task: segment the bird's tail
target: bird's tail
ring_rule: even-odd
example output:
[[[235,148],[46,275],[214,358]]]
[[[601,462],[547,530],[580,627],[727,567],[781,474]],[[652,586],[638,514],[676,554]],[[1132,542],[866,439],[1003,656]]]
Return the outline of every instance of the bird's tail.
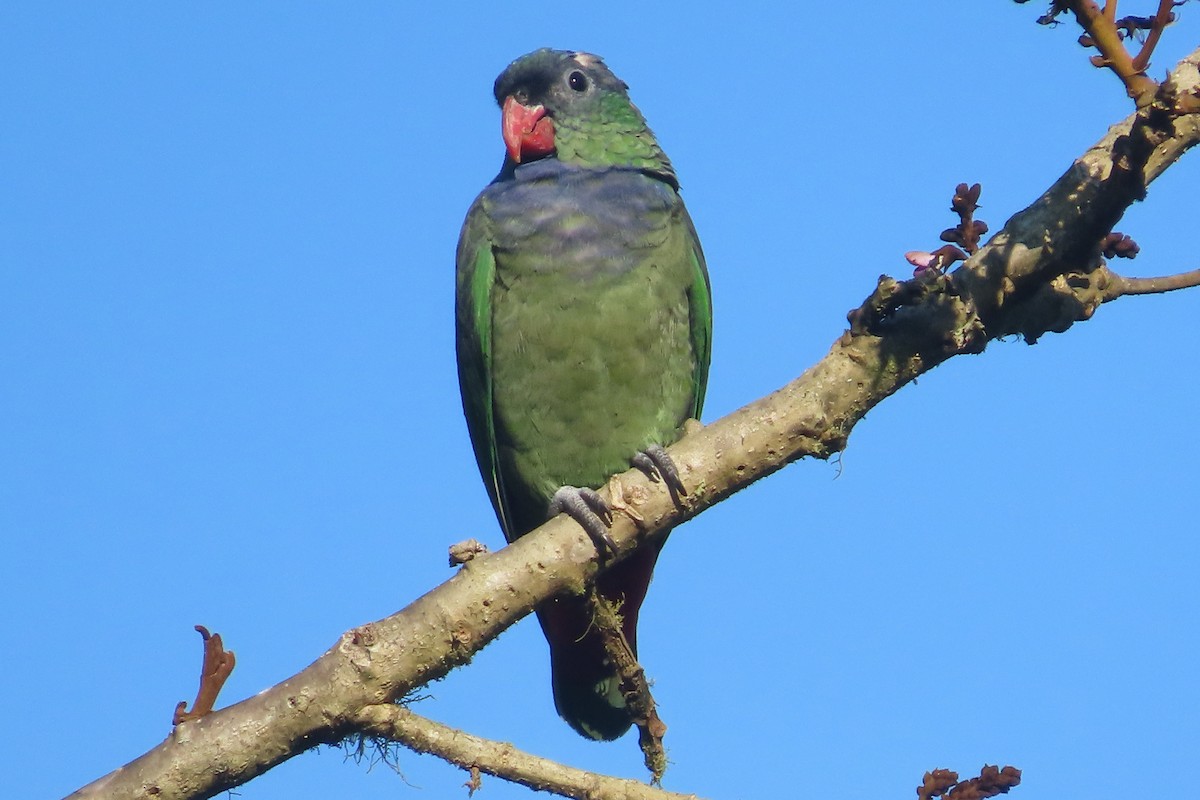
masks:
[[[592,622],[591,613],[584,598],[569,596],[550,600],[537,611],[550,648],[553,692],[557,711],[569,725],[584,737],[599,740],[615,740],[629,729],[631,722],[615,668],[607,656],[601,638]],[[623,621],[623,632],[635,657],[637,653],[637,623],[639,611],[647,590],[660,547],[649,546],[643,548],[599,577],[597,587],[602,596],[619,606]]]

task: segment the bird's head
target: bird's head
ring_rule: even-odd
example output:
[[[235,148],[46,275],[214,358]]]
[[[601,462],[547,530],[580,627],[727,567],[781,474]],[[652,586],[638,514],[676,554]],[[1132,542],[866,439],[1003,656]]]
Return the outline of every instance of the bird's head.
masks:
[[[595,167],[619,165],[639,167],[674,179],[673,171],[637,108],[631,102],[626,84],[614,75],[599,56],[587,53],[543,48],[521,57],[510,64],[495,81],[494,93],[502,112],[502,133],[508,158],[517,165],[552,156],[566,163]]]

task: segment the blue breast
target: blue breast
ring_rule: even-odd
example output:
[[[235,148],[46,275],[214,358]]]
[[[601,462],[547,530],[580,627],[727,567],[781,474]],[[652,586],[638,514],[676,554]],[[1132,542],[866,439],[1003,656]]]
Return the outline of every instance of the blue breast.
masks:
[[[597,169],[568,166],[550,157],[502,173],[484,192],[482,198],[492,225],[491,232],[499,269],[503,272],[507,266],[521,270],[568,273],[579,279],[624,273],[636,266],[644,252],[667,239],[669,223],[682,202],[673,187],[637,169],[620,167]],[[520,252],[519,263],[506,264],[505,253]]]

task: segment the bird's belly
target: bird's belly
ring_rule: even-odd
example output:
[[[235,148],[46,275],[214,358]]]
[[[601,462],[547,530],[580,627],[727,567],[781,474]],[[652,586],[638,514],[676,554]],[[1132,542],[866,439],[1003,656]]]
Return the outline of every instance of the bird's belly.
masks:
[[[656,265],[648,264],[618,276],[606,276],[583,284],[555,274],[526,275],[511,284],[500,281],[493,299],[493,396],[500,470],[507,492],[516,492],[544,506],[559,485],[598,486],[611,474],[628,469],[630,457],[651,444],[671,444],[694,405],[696,358],[691,341],[687,294],[680,281],[666,280]]]

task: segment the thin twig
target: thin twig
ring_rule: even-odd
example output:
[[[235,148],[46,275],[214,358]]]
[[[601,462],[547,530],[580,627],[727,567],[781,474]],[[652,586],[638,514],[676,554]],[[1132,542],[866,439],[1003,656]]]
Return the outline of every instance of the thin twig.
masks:
[[[1127,93],[1141,107],[1148,104],[1153,98],[1159,84],[1144,74],[1145,66],[1139,67],[1126,49],[1119,30],[1114,21],[1092,0],[1068,0],[1065,4],[1073,13],[1089,39],[1088,43],[1099,51],[1100,55],[1093,57],[1092,63],[1099,67],[1108,67],[1118,76],[1126,87]],[[1149,52],[1143,47],[1148,62]],[[1115,14],[1115,2],[1112,6]]]
[[[1172,9],[1174,5],[1174,0],[1160,0],[1158,10],[1151,25],[1149,33],[1137,56],[1132,59],[1132,67],[1140,72],[1144,72],[1149,66],[1150,58],[1163,32],[1173,19]]]
[[[620,798],[624,800],[698,800],[697,796],[668,792],[637,781],[606,776],[577,769],[521,751],[509,743],[499,742],[472,735],[420,716],[401,706],[388,704],[377,704],[364,707],[353,716],[351,723],[362,734],[399,743],[417,752],[435,755],[467,770],[475,768],[482,772],[532,788],[582,800],[601,798]]]
[[[1129,278],[1118,275],[1110,270],[1110,284],[1106,289],[1104,298],[1105,302],[1127,295],[1139,295],[1163,293],[1200,286],[1200,269],[1174,275],[1148,278]]]
[[[668,728],[657,713],[656,705],[642,666],[638,663],[631,647],[623,632],[623,622],[619,609],[593,588],[588,597],[594,625],[600,635],[606,653],[615,668],[630,717],[639,730],[639,744],[642,750],[646,767],[650,771],[653,785],[659,785],[667,767],[667,760],[662,740]]]

